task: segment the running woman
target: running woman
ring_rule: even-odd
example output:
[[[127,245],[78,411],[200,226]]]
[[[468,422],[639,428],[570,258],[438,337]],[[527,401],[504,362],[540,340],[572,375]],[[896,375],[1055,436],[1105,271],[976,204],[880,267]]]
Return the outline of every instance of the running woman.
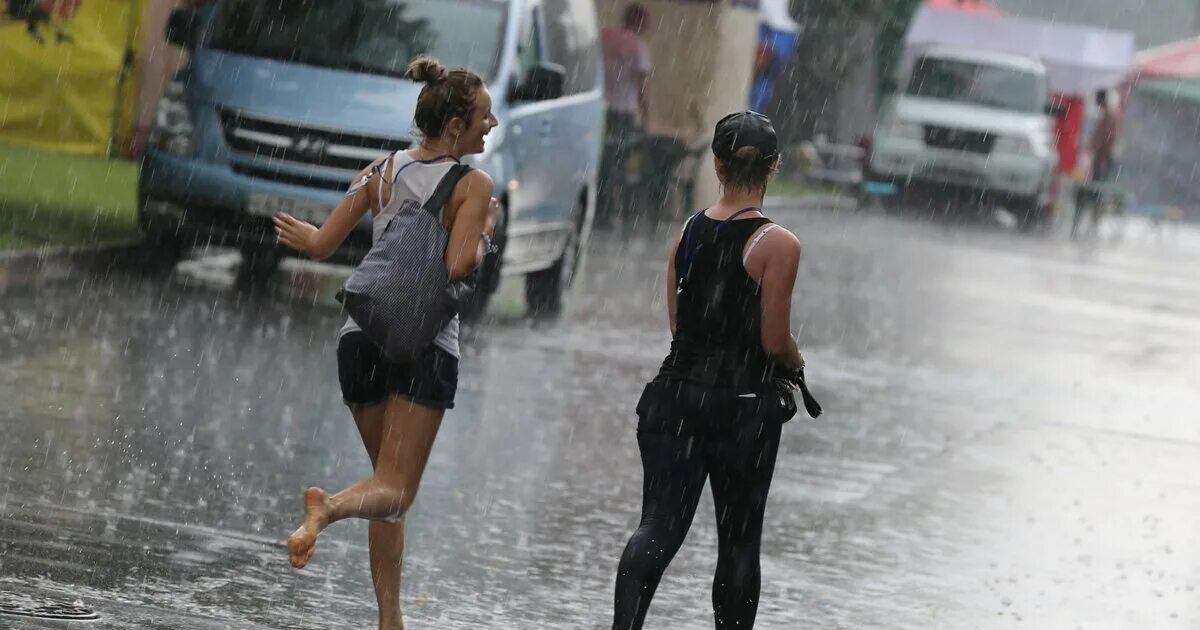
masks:
[[[747,630],[754,625],[760,590],[760,547],[765,507],[783,424],[795,410],[794,401],[774,384],[777,378],[799,383],[804,362],[789,328],[791,299],[801,248],[796,236],[767,219],[760,211],[768,182],[779,166],[778,141],[770,120],[752,111],[728,115],[717,124],[712,147],[723,192],[718,203],[688,220],[667,261],[667,308],[673,343],[657,377],[647,385],[637,407],[639,418],[637,436],[644,473],[644,494],[641,520],[620,560],[616,582],[614,630],[641,629],[658,582],[688,533],[706,478],[710,481],[717,519],[719,547],[712,599],[716,628]]]
[[[453,407],[457,384],[459,353],[459,321],[455,317],[416,362],[400,364],[386,360],[378,346],[349,319],[340,331],[337,353],[339,378],[344,401],[349,407],[373,467],[374,475],[332,495],[314,486],[303,493],[304,521],[288,540],[290,562],[302,569],[310,561],[318,535],[327,525],[346,518],[369,518],[369,551],[371,572],[379,609],[380,630],[403,629],[400,601],[401,572],[404,544],[404,516],[412,504],[445,411]],[[405,199],[427,200],[445,174],[466,155],[483,153],[486,135],[498,124],[491,110],[492,98],[479,76],[465,69],[447,69],[431,58],[418,58],[407,69],[406,78],[424,84],[416,107],[415,124],[424,137],[419,146],[379,160],[361,172],[345,198],[320,229],[283,213],[273,220],[280,243],[320,260],[333,254],[368,210],[372,212],[375,240]],[[451,281],[464,280],[478,268],[491,247],[490,238],[497,218],[492,179],[481,170],[471,170],[457,185],[441,217],[450,234],[445,260]]]

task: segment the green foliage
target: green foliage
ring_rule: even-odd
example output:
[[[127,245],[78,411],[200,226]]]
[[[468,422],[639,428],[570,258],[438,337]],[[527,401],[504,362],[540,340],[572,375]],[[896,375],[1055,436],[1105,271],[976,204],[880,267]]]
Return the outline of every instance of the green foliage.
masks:
[[[136,213],[137,166],[132,162],[85,156],[75,156],[0,144],[0,249],[46,245],[80,245],[137,238]]]
[[[863,61],[860,55],[875,51],[881,78],[893,72],[900,57],[905,34],[912,17],[922,0],[792,0],[792,15],[802,26],[803,30],[792,62],[776,88],[777,100],[772,114],[779,118],[782,136],[789,142],[811,137],[816,130],[817,123],[827,112],[833,97],[853,66]]]

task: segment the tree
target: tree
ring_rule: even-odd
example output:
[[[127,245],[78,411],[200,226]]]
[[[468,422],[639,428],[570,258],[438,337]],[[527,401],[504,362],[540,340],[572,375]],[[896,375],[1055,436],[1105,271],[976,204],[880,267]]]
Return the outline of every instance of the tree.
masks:
[[[893,73],[902,53],[903,40],[912,16],[923,0],[791,0],[792,15],[803,28],[793,59],[777,85],[775,101],[770,109],[784,141],[789,143],[812,136],[822,124],[829,121],[835,97],[854,65],[876,61],[880,79]]]

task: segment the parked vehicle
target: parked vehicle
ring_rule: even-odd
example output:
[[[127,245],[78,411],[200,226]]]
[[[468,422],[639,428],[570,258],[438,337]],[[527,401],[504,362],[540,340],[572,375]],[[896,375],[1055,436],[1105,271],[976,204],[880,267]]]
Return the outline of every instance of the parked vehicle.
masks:
[[[501,274],[524,275],[528,302],[535,311],[559,309],[591,227],[603,117],[602,82],[595,7],[592,0],[319,0],[280,3],[263,0],[217,0],[197,11],[180,10],[171,15],[166,39],[191,51],[190,59],[163,95],[140,174],[140,221],[148,245],[171,258],[197,242],[237,246],[243,251],[243,277],[271,274],[283,253],[275,245],[269,217],[281,210],[319,225],[341,198],[353,175],[374,158],[413,145],[412,116],[421,86],[402,78],[409,61],[419,53],[431,54],[448,66],[468,66],[487,80],[501,125],[489,135],[488,150],[472,162],[492,176],[505,211],[497,233],[503,252],[487,261],[480,304],[497,286]],[[368,216],[334,259],[352,264],[371,245]]]
[[[902,187],[919,182],[966,189],[1001,200],[1023,220],[1036,221],[1048,214],[1058,158],[1054,142],[1053,107],[1048,104],[1046,69],[1038,60],[1016,55],[935,46],[916,58],[902,85],[893,85],[890,102],[884,109],[871,146],[870,166],[873,175]]]

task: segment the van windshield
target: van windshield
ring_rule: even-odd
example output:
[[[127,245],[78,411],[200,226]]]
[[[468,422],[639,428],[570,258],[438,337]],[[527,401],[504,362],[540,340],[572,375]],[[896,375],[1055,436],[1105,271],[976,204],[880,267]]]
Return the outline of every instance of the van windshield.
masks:
[[[477,72],[487,80],[493,78],[500,56],[506,17],[506,4],[499,0],[285,0],[224,0],[219,7],[209,47],[231,52],[316,66],[391,76],[403,76],[409,62],[418,54],[430,54],[448,67],[462,66]]]
[[[1030,113],[1040,112],[1043,108],[1039,77],[1034,73],[1013,68],[980,64],[966,61],[923,57],[916,63],[907,88],[907,95],[935,99],[971,103],[993,108]]]

